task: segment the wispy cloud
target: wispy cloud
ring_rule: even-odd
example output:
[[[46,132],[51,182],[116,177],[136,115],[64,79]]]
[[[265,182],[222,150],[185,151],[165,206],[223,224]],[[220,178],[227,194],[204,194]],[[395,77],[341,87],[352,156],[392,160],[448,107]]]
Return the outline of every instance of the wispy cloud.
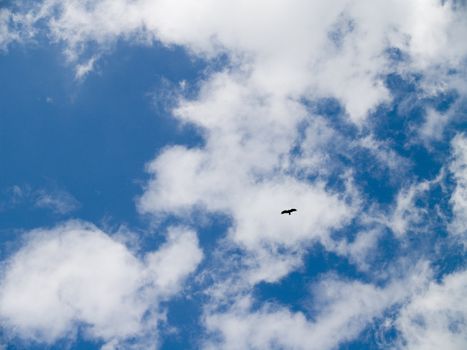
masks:
[[[403,341],[400,341],[400,348],[409,349],[423,349],[432,350],[442,347],[450,349],[463,349],[467,341],[467,331],[465,325],[467,317],[467,308],[464,302],[467,291],[467,271],[462,271],[447,276],[439,283],[432,282],[427,288],[421,290],[411,298],[410,302],[404,305],[396,322],[397,328],[402,334]]]
[[[61,191],[48,192],[44,190],[38,190],[35,194],[35,205],[36,207],[49,209],[56,213],[61,214],[66,214],[78,209],[80,205],[78,201],[71,195],[67,192]]]
[[[453,156],[450,168],[456,182],[456,186],[451,198],[451,202],[453,206],[453,212],[454,216],[450,228],[453,233],[459,236],[465,245],[467,242],[467,168],[467,137],[463,134],[459,134],[452,140]]]
[[[3,210],[11,209],[20,206],[29,206],[33,208],[37,208],[51,210],[53,213],[62,215],[70,213],[76,210],[80,207],[79,201],[67,191],[53,187],[54,188],[41,188],[35,189],[29,185],[15,185],[4,191],[2,206]]]
[[[206,309],[205,320],[207,329],[211,332],[211,337],[205,346],[209,349],[244,349],[248,348],[263,349],[269,349],[278,346],[287,349],[334,349],[343,343],[353,339],[372,321],[383,314],[385,310],[407,299],[420,288],[424,287],[429,279],[429,273],[425,264],[421,264],[401,278],[396,278],[383,288],[374,285],[353,281],[347,281],[334,276],[327,276],[315,284],[312,289],[315,311],[308,314],[301,312],[293,312],[273,303],[269,303],[258,310],[252,310],[252,300],[248,297],[240,297],[226,312]]]

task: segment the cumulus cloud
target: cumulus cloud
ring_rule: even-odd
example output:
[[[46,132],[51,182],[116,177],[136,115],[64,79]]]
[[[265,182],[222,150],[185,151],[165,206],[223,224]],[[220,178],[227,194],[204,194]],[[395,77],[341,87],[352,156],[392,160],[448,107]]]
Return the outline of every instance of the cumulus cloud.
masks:
[[[182,228],[169,228],[166,242],[156,251],[148,253],[141,259],[121,243],[92,225],[80,222],[69,222],[51,229],[40,229],[30,232],[26,237],[24,245],[4,263],[0,285],[0,317],[8,335],[17,336],[34,341],[50,343],[63,338],[72,337],[80,326],[86,336],[106,342],[108,349],[121,344],[130,337],[155,347],[157,340],[157,320],[162,317],[157,303],[175,295],[181,288],[186,277],[195,270],[203,255],[198,245],[196,234],[192,231]]]

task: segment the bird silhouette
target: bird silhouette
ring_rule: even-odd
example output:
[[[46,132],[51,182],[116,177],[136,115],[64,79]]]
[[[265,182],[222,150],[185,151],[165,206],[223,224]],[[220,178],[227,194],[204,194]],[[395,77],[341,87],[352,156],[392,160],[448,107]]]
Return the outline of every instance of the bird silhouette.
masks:
[[[286,214],[291,215],[291,213],[297,211],[297,209],[293,208],[292,209],[284,210],[280,213],[282,214]]]

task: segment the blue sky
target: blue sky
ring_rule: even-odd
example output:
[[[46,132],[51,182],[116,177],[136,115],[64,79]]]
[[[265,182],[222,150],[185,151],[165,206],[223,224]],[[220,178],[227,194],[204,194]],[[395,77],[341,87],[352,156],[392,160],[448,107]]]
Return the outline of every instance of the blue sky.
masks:
[[[334,1],[324,4],[303,1],[251,2],[198,1],[45,0],[0,2],[0,74],[3,88],[0,97],[0,231],[2,240],[0,286],[0,348],[11,349],[422,349],[464,349],[467,345],[467,277],[465,248],[467,229],[466,45],[462,39],[467,34],[466,5],[453,1]],[[298,208],[292,216],[280,215],[281,209]]]

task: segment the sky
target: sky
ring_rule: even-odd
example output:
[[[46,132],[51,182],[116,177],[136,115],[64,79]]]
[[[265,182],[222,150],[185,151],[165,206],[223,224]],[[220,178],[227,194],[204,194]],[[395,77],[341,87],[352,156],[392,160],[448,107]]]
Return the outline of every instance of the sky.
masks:
[[[0,0],[0,349],[256,349],[465,349],[467,345],[467,46],[467,6],[464,0],[329,0],[226,1],[222,0]],[[297,208],[293,215],[281,215],[282,209]]]

